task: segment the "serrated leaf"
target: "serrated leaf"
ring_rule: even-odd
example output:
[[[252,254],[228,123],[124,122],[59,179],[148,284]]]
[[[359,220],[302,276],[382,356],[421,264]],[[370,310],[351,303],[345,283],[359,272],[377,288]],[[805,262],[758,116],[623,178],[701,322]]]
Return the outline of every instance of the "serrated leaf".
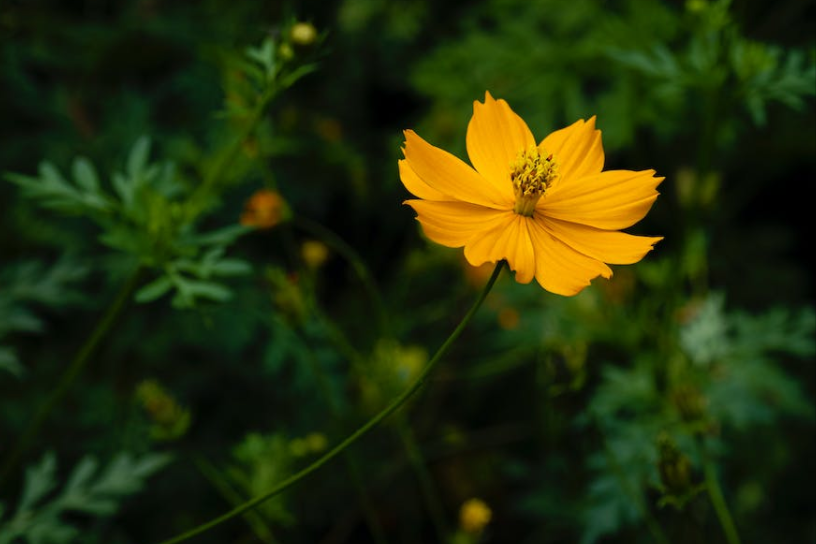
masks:
[[[150,138],[146,136],[142,136],[136,141],[131,150],[126,163],[126,170],[129,176],[133,179],[140,178],[144,174],[148,164],[148,160],[151,143]]]
[[[134,199],[134,190],[135,188],[131,180],[124,176],[118,173],[114,173],[112,180],[112,184],[116,192],[119,196],[124,205],[124,209],[128,210],[132,208]]]
[[[137,291],[134,297],[134,300],[139,303],[145,303],[153,301],[159,298],[168,292],[173,288],[173,281],[167,276],[161,276],[152,282],[146,285]]]
[[[26,473],[24,487],[18,508],[18,512],[24,512],[28,510],[33,509],[35,504],[46,496],[55,487],[56,457],[51,451],[43,456],[42,461],[37,465],[27,468]]]
[[[73,161],[72,168],[73,177],[76,184],[87,192],[96,193],[99,189],[99,183],[97,174],[91,162],[87,159],[83,157],[78,157]]]
[[[131,473],[139,477],[144,479],[152,475],[159,470],[172,461],[173,457],[168,454],[157,453],[155,454],[146,455],[136,460],[135,465],[131,468]]]
[[[291,86],[300,79],[317,69],[317,65],[313,64],[299,66],[299,67],[290,73],[280,79],[280,84],[282,88],[287,88]]]
[[[188,284],[188,292],[195,296],[209,299],[218,302],[223,302],[232,298],[232,292],[223,285],[212,282],[200,281],[190,281]]]
[[[186,240],[189,244],[200,246],[220,245],[224,246],[229,245],[243,235],[253,231],[253,228],[240,225],[231,225],[226,227],[212,231],[191,236]]]
[[[96,471],[98,467],[98,463],[95,458],[88,456],[82,459],[72,472],[71,475],[66,483],[64,493],[72,493],[87,486],[89,481]]]
[[[211,271],[213,275],[222,276],[231,276],[244,275],[249,273],[253,270],[249,262],[237,259],[224,259],[212,264]]]
[[[41,180],[49,185],[56,186],[62,186],[73,191],[73,190],[68,183],[62,176],[58,169],[51,163],[47,161],[44,161],[39,164],[38,171]]]
[[[19,378],[24,374],[24,368],[20,364],[15,352],[12,349],[4,347],[0,347],[0,370],[6,371]]]
[[[246,53],[248,57],[262,65],[264,69],[266,78],[268,78],[274,75],[275,69],[275,48],[273,40],[270,38],[266,38],[258,48],[252,47],[247,48]]]

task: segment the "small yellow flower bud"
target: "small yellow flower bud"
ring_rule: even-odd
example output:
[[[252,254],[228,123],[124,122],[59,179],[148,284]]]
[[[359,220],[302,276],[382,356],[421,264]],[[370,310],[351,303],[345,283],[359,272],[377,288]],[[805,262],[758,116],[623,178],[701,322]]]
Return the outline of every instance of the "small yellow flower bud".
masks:
[[[305,22],[298,22],[293,25],[290,31],[290,38],[293,44],[300,46],[307,46],[313,44],[317,38],[317,32],[315,28],[311,23]]]
[[[295,438],[290,441],[289,446],[289,450],[291,455],[295,457],[302,457],[307,454],[309,449],[308,445],[304,439],[300,438]]]
[[[281,43],[278,49],[278,54],[279,58],[285,61],[291,60],[294,56],[294,51],[291,45],[287,43]]]
[[[492,511],[485,502],[477,498],[471,498],[463,503],[460,508],[460,514],[459,518],[460,528],[465,532],[471,534],[477,534],[481,533],[490,521],[492,517]]]
[[[301,257],[308,268],[317,269],[325,263],[329,255],[329,251],[326,245],[320,241],[312,240],[306,240],[301,247]]]
[[[328,441],[325,435],[317,432],[314,432],[307,435],[304,439],[307,444],[309,448],[312,452],[320,452],[326,449]]]

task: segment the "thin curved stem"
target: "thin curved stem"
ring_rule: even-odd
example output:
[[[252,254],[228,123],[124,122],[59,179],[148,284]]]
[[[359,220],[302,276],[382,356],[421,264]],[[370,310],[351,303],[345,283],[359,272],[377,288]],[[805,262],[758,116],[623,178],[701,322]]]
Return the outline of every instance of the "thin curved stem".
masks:
[[[13,448],[7,455],[0,469],[0,487],[18,462],[20,458],[30,446],[40,429],[56,406],[65,396],[76,379],[81,373],[99,345],[109,332],[124,309],[128,300],[141,279],[143,269],[139,268],[130,277],[122,287],[114,300],[100,319],[92,332],[63,373],[58,383],[44,403],[40,407],[24,432],[18,439]]]
[[[229,502],[235,505],[241,503],[242,499],[237,491],[233,489],[224,476],[201,454],[193,454],[191,457],[192,462],[207,481]],[[277,540],[274,537],[271,530],[259,512],[255,511],[249,511],[244,514],[245,519],[259,540],[266,544],[277,544]]]
[[[726,502],[720,485],[717,476],[715,466],[708,453],[702,438],[698,438],[698,445],[704,470],[706,486],[708,494],[727,541],[730,544],[741,544],[741,540]]]
[[[235,517],[279,494],[312,474],[356,442],[399,408],[423,386],[431,372],[461,334],[482,304],[498,278],[505,262],[499,261],[485,287],[473,305],[454,330],[437,351],[411,386],[398,396],[386,407],[336,446],[310,465],[286,479],[264,494],[252,499],[224,514],[177,536],[161,542],[160,544],[175,544],[187,540]]]
[[[258,128],[269,105],[277,94],[277,88],[270,86],[259,98],[242,131],[231,143],[228,149],[218,158],[216,163],[190,197],[186,210],[188,221],[198,217],[207,206],[208,193],[220,182],[222,177],[240,152],[244,144]]]

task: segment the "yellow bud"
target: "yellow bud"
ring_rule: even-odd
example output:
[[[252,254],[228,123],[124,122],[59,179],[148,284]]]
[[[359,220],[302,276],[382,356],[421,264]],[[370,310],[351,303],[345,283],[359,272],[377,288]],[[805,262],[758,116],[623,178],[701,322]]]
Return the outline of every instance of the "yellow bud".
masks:
[[[328,441],[325,435],[321,433],[314,432],[307,435],[304,439],[308,446],[312,452],[319,452],[325,450],[328,444]]]
[[[328,247],[322,242],[314,240],[306,240],[301,247],[301,256],[306,266],[312,269],[317,269],[325,263],[329,255]]]
[[[463,503],[460,508],[460,514],[459,518],[460,528],[467,533],[474,534],[481,533],[490,521],[492,517],[492,511],[485,502],[477,498],[471,498]]]
[[[293,44],[300,46],[307,46],[313,44],[317,38],[317,32],[315,28],[311,23],[305,22],[298,22],[291,27],[290,34],[290,38]]]

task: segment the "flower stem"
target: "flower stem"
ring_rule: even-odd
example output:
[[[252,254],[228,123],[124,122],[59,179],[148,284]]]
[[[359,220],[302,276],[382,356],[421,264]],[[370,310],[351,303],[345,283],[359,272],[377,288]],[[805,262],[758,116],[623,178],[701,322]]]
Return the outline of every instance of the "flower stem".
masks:
[[[40,429],[56,406],[65,396],[76,379],[81,373],[99,345],[109,332],[124,309],[129,298],[141,279],[143,269],[139,268],[130,277],[122,287],[114,300],[100,319],[92,332],[63,373],[59,381],[46,400],[40,407],[24,432],[17,440],[14,446],[7,455],[0,468],[0,487],[17,464],[21,457],[30,446]]]
[[[720,485],[717,477],[715,465],[708,454],[702,438],[698,438],[698,444],[704,471],[707,491],[716,514],[725,535],[726,539],[729,544],[741,544],[741,540],[726,502]]]
[[[242,131],[229,145],[226,151],[221,154],[212,168],[190,197],[186,206],[186,220],[191,221],[198,217],[209,206],[208,202],[211,197],[210,193],[221,181],[228,168],[238,156],[243,146],[258,128],[269,105],[277,94],[277,88],[271,85],[259,98]]]
[[[199,471],[218,492],[229,502],[233,504],[239,504],[243,501],[238,492],[234,490],[217,468],[210,463],[202,454],[193,454],[191,459],[193,463]],[[246,520],[259,540],[266,544],[277,544],[277,540],[274,537],[271,530],[266,523],[261,515],[255,511],[250,511],[243,514]]]
[[[189,539],[229,520],[241,514],[293,486],[322,467],[357,441],[399,408],[423,386],[431,372],[461,334],[482,304],[495,283],[505,263],[501,260],[496,266],[491,277],[476,301],[454,330],[437,351],[411,386],[398,396],[387,406],[332,449],[310,465],[286,479],[267,492],[250,500],[226,513],[177,536],[161,542],[161,544],[175,544]]]

